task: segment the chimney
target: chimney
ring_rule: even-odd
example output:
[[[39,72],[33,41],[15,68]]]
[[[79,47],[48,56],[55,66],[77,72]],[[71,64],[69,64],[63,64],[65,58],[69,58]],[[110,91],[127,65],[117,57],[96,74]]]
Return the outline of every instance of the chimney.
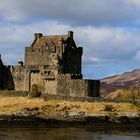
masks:
[[[73,38],[73,33],[74,35],[73,31],[68,31],[68,36],[72,38]]]
[[[23,61],[18,61],[18,65],[23,66]]]
[[[42,37],[44,35],[41,33],[35,33],[34,36],[36,40]]]
[[[23,62],[21,58],[20,60],[19,58],[18,65],[23,66]]]

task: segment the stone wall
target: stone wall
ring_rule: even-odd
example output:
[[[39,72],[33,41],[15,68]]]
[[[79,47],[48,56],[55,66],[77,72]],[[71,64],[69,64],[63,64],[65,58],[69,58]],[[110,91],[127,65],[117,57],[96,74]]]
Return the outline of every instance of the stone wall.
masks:
[[[63,96],[69,96],[70,90],[70,85],[71,75],[67,74],[64,75],[63,73],[62,75],[58,75],[57,82],[57,94]]]
[[[41,47],[43,48],[38,48],[26,47],[25,52],[25,65],[50,65],[52,62],[52,55],[50,54],[54,53],[56,52],[53,52],[53,48],[52,50],[48,48],[45,48]]]
[[[96,80],[91,80],[75,79],[70,79],[73,77],[69,74],[65,74],[67,75],[59,75],[58,79],[57,80],[57,93],[58,95],[75,97],[99,97],[100,93],[99,92],[100,85],[100,81]]]
[[[16,66],[9,66],[9,70],[11,74],[11,76],[13,80],[14,85],[13,89],[15,89],[17,91],[30,91],[33,85],[36,84],[38,85],[39,89],[43,92],[47,94],[56,94],[56,83],[55,76],[50,73],[48,75],[48,67],[42,66],[22,66],[18,65]],[[9,76],[4,80],[8,82],[6,83],[5,84],[5,89],[10,89],[10,84],[7,79],[10,79]]]
[[[57,89],[57,81],[55,80],[48,79],[50,80],[45,80],[44,83],[44,89],[45,87],[44,91],[46,94],[50,94],[55,95],[57,94],[56,87]]]
[[[42,81],[42,77],[40,71],[31,71],[30,74],[30,87],[31,89],[33,85],[37,85],[42,89],[43,88]]]
[[[76,79],[81,75],[62,74],[57,76],[56,78],[52,77],[45,76],[45,74],[46,68],[41,66],[36,67],[28,66],[7,66],[9,67],[5,67],[4,82],[4,89],[20,91],[30,91],[32,86],[32,85],[37,84],[42,92],[46,94],[56,95],[68,97],[98,97],[99,95],[100,81],[96,80],[90,80]]]
[[[30,91],[32,86],[32,85],[36,84],[40,86],[41,87],[43,86],[42,82],[43,83],[41,74],[39,70],[38,71],[39,67],[23,66],[18,65],[16,66],[11,66],[10,70],[14,83],[16,92],[17,91]]]
[[[77,79],[75,80],[74,78],[72,81],[71,79],[70,86],[70,96],[75,97],[86,97],[87,95],[88,89],[88,85],[87,81],[81,79]]]
[[[15,85],[13,79],[10,69],[10,66],[4,66],[3,69],[3,89],[14,90],[15,89]]]
[[[81,74],[81,70],[82,64],[81,59],[82,61],[82,47],[78,47],[80,48],[72,48],[69,50],[65,51],[64,56],[64,60],[63,58],[64,64],[64,73],[77,74]]]
[[[90,89],[89,93],[92,93],[93,90],[93,96],[91,97],[100,97],[100,80],[87,80],[90,81],[91,84],[89,84],[89,91]],[[87,95],[90,96],[90,95],[91,94]],[[92,82],[91,83],[91,81],[92,81]]]
[[[70,96],[75,97],[99,97],[99,92],[100,82],[97,80],[90,80],[76,79],[72,79],[70,83]]]
[[[26,80],[26,73],[28,75],[26,72],[26,70],[24,66],[20,66],[16,65],[18,66],[9,66],[9,68],[11,75],[12,80],[13,78],[14,87],[13,88],[17,91],[25,91],[29,89],[27,88],[28,89],[24,88],[27,87],[26,84],[30,83],[24,80]],[[7,82],[9,81],[8,79]],[[9,90],[9,85],[8,88]]]
[[[3,89],[3,64],[1,59],[1,55],[0,57],[0,89]]]

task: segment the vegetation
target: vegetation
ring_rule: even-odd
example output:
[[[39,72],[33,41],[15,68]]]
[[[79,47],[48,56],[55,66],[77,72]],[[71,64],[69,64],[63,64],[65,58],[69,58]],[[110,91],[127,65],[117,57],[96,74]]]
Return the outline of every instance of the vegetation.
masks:
[[[29,93],[29,97],[33,98],[38,97],[40,97],[42,93],[41,90],[40,86],[36,84],[32,85],[31,91]]]
[[[83,113],[88,115],[101,114],[115,113],[115,114],[119,113],[132,112],[137,112],[138,110],[138,109],[135,105],[128,103],[106,103],[102,102],[98,103],[94,102],[95,103],[83,102],[74,102],[59,100],[45,100],[41,98],[36,98],[18,97],[0,97],[0,113],[10,113],[19,111],[24,110],[35,110],[39,111],[40,114],[54,115],[57,114],[62,115],[63,113],[61,112],[83,112]]]
[[[120,89],[107,95],[107,98],[112,99],[129,100],[133,100],[131,101],[139,100],[140,98],[140,88],[138,87],[130,87],[132,88],[124,89]]]

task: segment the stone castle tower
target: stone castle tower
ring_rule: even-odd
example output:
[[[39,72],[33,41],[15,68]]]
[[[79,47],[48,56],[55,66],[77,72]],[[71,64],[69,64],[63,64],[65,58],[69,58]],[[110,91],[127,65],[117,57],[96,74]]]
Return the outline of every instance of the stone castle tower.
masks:
[[[83,80],[81,70],[82,61],[82,57],[83,47],[77,47],[73,37],[73,32],[69,30],[67,35],[62,35],[44,36],[40,33],[34,33],[34,40],[31,46],[25,48],[25,64],[21,61],[19,61],[19,64],[15,66],[4,66],[0,61],[0,77],[3,82],[1,82],[0,87],[1,89],[5,89],[21,91],[30,91],[33,85],[36,84],[38,85],[44,94],[49,94],[65,96],[88,97],[88,96],[93,97],[99,96],[99,89],[100,81],[96,80]]]

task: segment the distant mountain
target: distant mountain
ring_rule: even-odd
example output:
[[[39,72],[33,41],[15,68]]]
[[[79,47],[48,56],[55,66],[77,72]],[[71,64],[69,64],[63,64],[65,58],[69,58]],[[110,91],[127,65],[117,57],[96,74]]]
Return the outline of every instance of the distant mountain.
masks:
[[[101,80],[101,94],[107,94],[111,92],[113,92],[119,89],[124,89],[135,86],[136,87],[140,87],[140,69],[136,69],[138,70],[134,70],[130,72],[126,72],[122,74],[118,75],[105,78]]]

